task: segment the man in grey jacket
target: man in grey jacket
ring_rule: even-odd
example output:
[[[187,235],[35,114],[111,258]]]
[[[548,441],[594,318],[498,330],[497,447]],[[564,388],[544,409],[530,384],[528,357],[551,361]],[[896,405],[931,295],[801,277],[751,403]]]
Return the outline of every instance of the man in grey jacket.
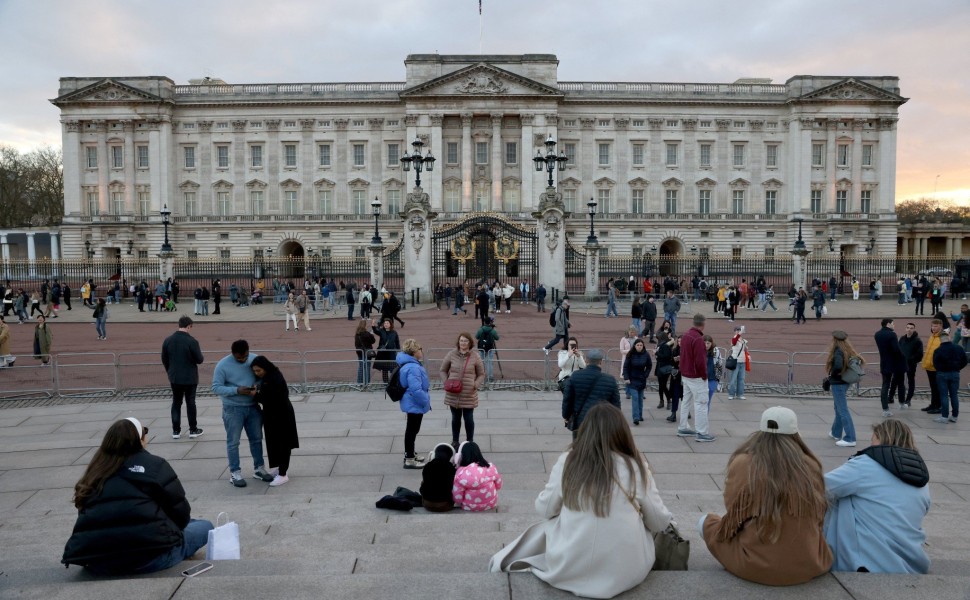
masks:
[[[190,335],[194,320],[187,316],[181,316],[178,322],[179,329],[162,343],[161,359],[171,385],[173,396],[171,411],[173,429],[172,438],[178,440],[181,436],[181,406],[184,398],[189,426],[189,438],[197,438],[205,432],[197,426],[196,396],[198,383],[198,365],[205,361],[197,340]]]
[[[561,304],[554,309],[554,329],[555,337],[546,344],[542,349],[547,356],[550,350],[557,342],[562,341],[565,349],[569,334],[568,330],[569,326],[568,314],[569,302],[569,298],[563,298]]]
[[[603,351],[597,348],[592,348],[586,355],[587,366],[575,372],[568,378],[563,395],[562,408],[562,416],[567,427],[571,429],[574,439],[588,411],[599,402],[608,402],[621,409],[620,396],[616,379],[611,375],[602,372]]]
[[[664,319],[671,323],[671,332],[676,333],[676,322],[677,314],[681,308],[681,303],[680,299],[676,297],[673,290],[668,290],[665,298],[663,304]]]

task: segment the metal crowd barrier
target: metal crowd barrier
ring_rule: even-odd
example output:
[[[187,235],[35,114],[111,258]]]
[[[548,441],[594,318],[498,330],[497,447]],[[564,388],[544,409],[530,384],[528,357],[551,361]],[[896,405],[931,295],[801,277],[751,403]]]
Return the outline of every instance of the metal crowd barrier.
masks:
[[[169,395],[169,383],[158,352],[125,353],[89,352],[54,354],[47,366],[31,356],[20,356],[15,366],[0,368],[0,400],[31,398],[86,398],[160,396]],[[384,389],[382,372],[369,363],[365,378],[358,378],[361,363],[353,349],[336,348],[303,352],[284,349],[252,349],[253,353],[266,356],[279,366],[293,393],[311,393],[333,391],[371,391]],[[748,392],[796,396],[828,395],[820,389],[825,370],[826,352],[789,352],[751,349],[752,368],[745,376],[745,387]],[[544,391],[556,390],[558,346],[545,355],[535,349],[503,348],[499,345],[493,355],[493,379],[485,384],[487,389],[498,390],[514,389]],[[878,398],[881,387],[878,352],[864,352],[866,376],[852,390],[856,396]],[[450,348],[424,348],[424,362],[433,389],[441,389],[440,365]],[[213,370],[226,352],[203,351],[205,361],[199,368],[199,395],[210,395]],[[606,352],[603,370],[619,379],[621,364],[620,348],[609,348]],[[916,396],[923,400],[930,396],[926,372],[920,366],[916,371]],[[647,388],[656,389],[656,378],[652,373]],[[960,389],[961,396],[969,394],[964,380]],[[721,348],[722,355],[727,356],[727,349]],[[727,371],[722,382],[727,385]]]

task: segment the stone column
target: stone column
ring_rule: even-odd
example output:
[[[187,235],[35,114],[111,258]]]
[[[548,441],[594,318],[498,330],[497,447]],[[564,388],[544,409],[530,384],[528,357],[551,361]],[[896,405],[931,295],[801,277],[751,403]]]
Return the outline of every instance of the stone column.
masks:
[[[32,277],[36,275],[36,261],[35,232],[29,231],[26,233],[29,273]]]
[[[415,187],[413,192],[408,194],[406,203],[401,215],[404,219],[403,244],[405,272],[405,293],[418,288],[427,299],[432,290],[431,251],[430,246],[432,221],[438,215],[430,209],[429,196],[420,188]]]
[[[10,260],[10,253],[9,249],[7,233],[0,233],[0,253],[2,253],[2,260],[6,262]]]
[[[125,212],[132,215],[135,213],[135,170],[137,158],[135,154],[134,137],[134,124],[132,120],[123,120],[122,124],[124,132],[124,171],[125,185],[124,190]]]
[[[877,208],[879,212],[893,212],[895,204],[896,160],[896,130],[895,126],[898,118],[882,118],[879,123],[879,144],[877,150],[879,157],[879,179]]]
[[[73,120],[63,122],[62,142],[63,146],[63,175],[64,215],[78,215],[82,214],[81,175],[81,162],[83,149],[79,140],[79,132],[81,125],[80,121]]]
[[[948,236],[945,243],[945,252],[948,257],[953,257],[954,241],[953,237]]]
[[[444,116],[441,114],[433,114],[429,117],[431,121],[430,150],[437,156],[438,168],[427,174],[429,182],[432,210],[443,210],[443,173],[445,169],[446,158],[445,149],[443,143],[443,122]]]
[[[159,278],[166,282],[169,277],[174,277],[174,266],[175,252],[161,252],[158,254],[159,262]]]
[[[494,112],[491,116],[492,133],[491,164],[491,193],[492,197],[491,210],[498,212],[502,212],[503,208],[502,197],[502,170],[503,160],[501,130],[503,114]]]
[[[826,190],[828,197],[826,203],[823,207],[827,212],[835,212],[835,206],[837,174],[836,166],[837,156],[837,147],[836,138],[838,122],[834,116],[826,121],[826,141],[825,168],[825,179],[827,183]]]
[[[850,205],[854,205],[857,209],[851,212],[861,212],[861,192],[863,191],[862,170],[862,149],[863,143],[862,134],[866,119],[857,118],[852,120],[852,136],[853,140],[851,148],[851,163],[850,167],[852,186],[851,193],[853,197],[850,202]],[[873,213],[878,212],[878,200],[874,200],[870,209]]]
[[[536,211],[531,214],[537,219],[538,251],[538,281],[531,282],[534,286],[541,282],[550,292],[554,288],[565,291],[565,246],[566,242],[565,227],[565,207],[562,201],[562,196],[555,187],[547,187],[546,192],[540,195],[540,202]]]
[[[98,210],[100,215],[109,214],[108,182],[110,170],[110,165],[106,140],[107,130],[107,123],[103,120],[93,121],[97,135],[97,161],[98,167],[97,171],[98,185]]]
[[[212,137],[211,130],[214,122],[210,120],[199,120],[197,124],[199,134],[197,148],[197,170],[200,186],[197,192],[197,210],[199,215],[214,215],[218,214],[213,190],[211,185],[214,181],[213,174],[215,166],[212,156]]]
[[[370,268],[370,284],[379,291],[383,284],[384,273],[383,264],[383,256],[384,244],[372,244],[368,246],[371,253]]]
[[[315,215],[320,214],[321,209],[314,195],[317,188],[312,185],[315,171],[314,160],[317,156],[313,136],[313,132],[316,120],[312,118],[304,118],[299,120],[301,128],[300,161],[302,173],[299,179],[302,183],[300,194],[302,202],[301,213]],[[309,212],[305,207],[313,207]]]
[[[598,242],[593,243],[587,242],[584,246],[586,250],[586,283],[585,296],[590,300],[598,297],[599,293],[598,285],[599,283],[599,246]]]
[[[533,125],[534,114],[520,114],[521,132],[519,165],[521,182],[521,193],[520,202],[523,213],[537,207],[537,199],[533,197],[533,184],[536,173],[531,159],[534,155],[533,140]]]
[[[472,197],[472,191],[473,153],[471,132],[472,114],[468,113],[461,113],[462,133],[461,167],[462,187],[462,212],[470,212],[473,206]]]
[[[59,236],[59,232],[52,231],[50,234],[51,260],[55,262],[60,260]]]
[[[285,212],[282,205],[282,192],[279,185],[281,174],[281,157],[282,149],[279,138],[280,119],[266,119],[264,123],[266,130],[266,141],[264,145],[263,166],[262,171],[266,176],[267,185],[265,190],[266,196],[266,213],[271,214],[281,214]],[[352,207],[349,212],[353,213]]]

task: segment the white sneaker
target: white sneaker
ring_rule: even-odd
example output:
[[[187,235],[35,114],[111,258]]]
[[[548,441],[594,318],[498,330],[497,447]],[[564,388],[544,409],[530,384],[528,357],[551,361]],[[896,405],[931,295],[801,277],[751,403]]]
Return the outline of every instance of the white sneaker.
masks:
[[[742,395],[740,396],[739,397],[740,400],[744,400],[747,398],[743,395]]]
[[[269,485],[274,487],[283,485],[289,481],[288,476],[281,476],[277,474],[274,478],[269,484]]]
[[[893,416],[893,414],[892,412],[888,410],[884,410],[882,413],[882,415],[884,418],[888,418]]]
[[[837,446],[842,447],[855,447],[857,443],[853,441],[839,440],[836,443]]]

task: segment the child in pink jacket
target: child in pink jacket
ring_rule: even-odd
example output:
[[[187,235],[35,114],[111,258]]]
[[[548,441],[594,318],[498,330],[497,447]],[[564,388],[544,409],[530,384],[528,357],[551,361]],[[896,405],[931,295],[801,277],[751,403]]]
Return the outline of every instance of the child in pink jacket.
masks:
[[[476,443],[472,442],[463,442],[454,458],[457,469],[455,476],[452,494],[456,505],[467,511],[486,511],[494,508],[497,503],[497,492],[502,486],[502,479],[495,465],[486,461]]]

